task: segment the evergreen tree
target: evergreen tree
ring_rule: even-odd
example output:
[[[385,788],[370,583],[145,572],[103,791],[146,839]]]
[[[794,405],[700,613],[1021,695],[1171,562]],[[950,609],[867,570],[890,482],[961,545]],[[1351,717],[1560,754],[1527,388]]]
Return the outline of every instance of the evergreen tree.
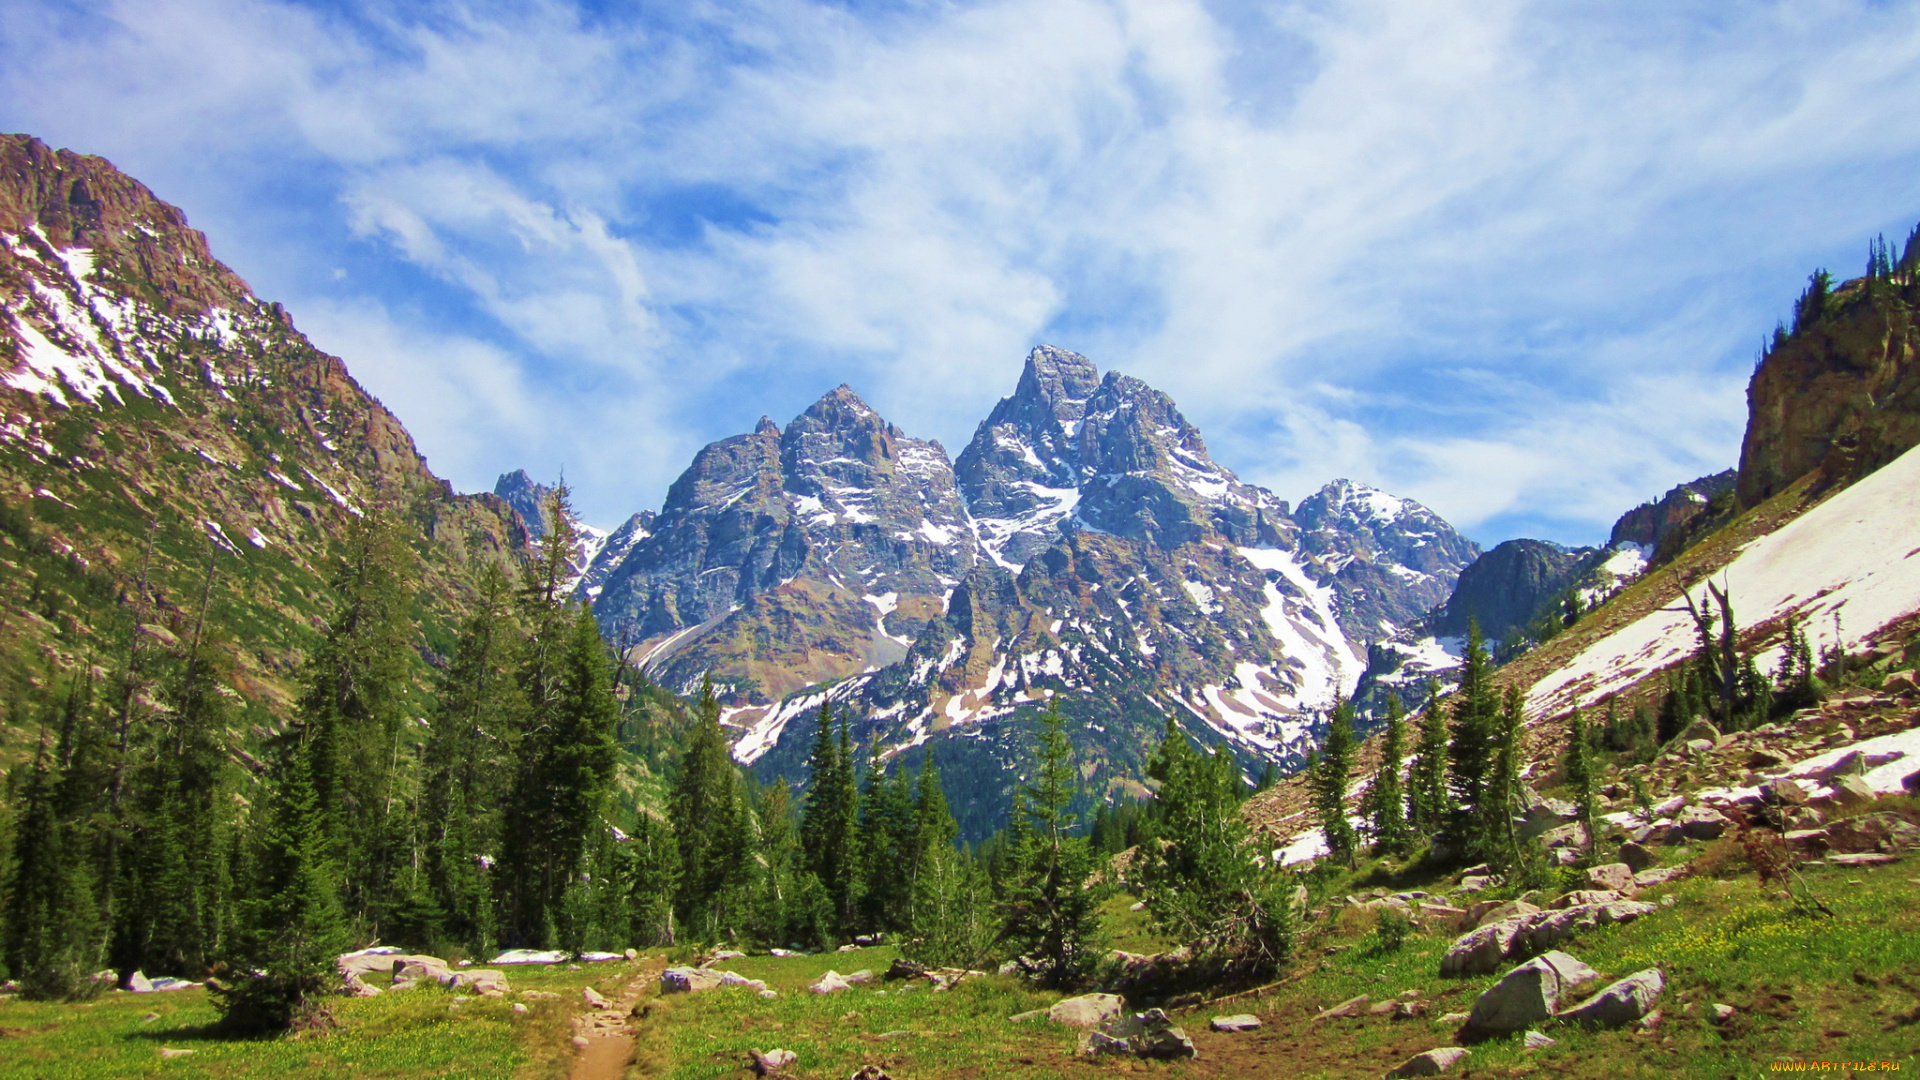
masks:
[[[1350,701],[1343,698],[1336,700],[1325,736],[1308,782],[1315,818],[1320,823],[1331,857],[1342,862],[1352,863],[1357,839],[1345,808],[1346,791],[1351,777],[1354,756],[1353,709]]]
[[[974,861],[949,845],[929,850],[913,883],[913,917],[910,936],[901,949],[910,958],[929,965],[973,968],[985,966],[992,957],[1000,929],[992,910],[990,886]]]
[[[1056,987],[1074,986],[1089,972],[1101,953],[1097,894],[1089,882],[1095,865],[1087,840],[1070,834],[1076,818],[1067,810],[1075,791],[1070,742],[1057,703],[1051,703],[1041,722],[1033,782],[1024,786],[1032,832],[1020,840],[1019,877],[1011,887],[1007,937],[1038,964],[1041,982]]]
[[[4,924],[5,963],[29,998],[58,1000],[82,997],[101,989],[87,980],[103,959],[104,936],[98,912],[89,837],[71,813],[75,793],[67,767],[90,695],[75,685],[69,692],[57,747],[49,747],[44,736],[20,795]]]
[[[669,816],[677,842],[681,875],[677,912],[681,925],[697,940],[718,941],[744,916],[750,857],[746,816],[737,776],[719,720],[719,707],[708,679],[703,684],[695,729],[680,761],[670,797]]]
[[[1449,768],[1448,784],[1453,800],[1450,828],[1465,840],[1468,853],[1484,857],[1488,856],[1485,822],[1491,819],[1486,789],[1494,755],[1500,704],[1490,684],[1490,659],[1477,623],[1471,621],[1459,692],[1455,696],[1448,754]]]
[[[246,932],[232,982],[210,986],[226,1027],[239,1032],[275,1031],[298,1026],[324,1026],[330,1021],[325,999],[336,983],[335,958],[349,941],[341,903],[341,883],[334,853],[339,846],[330,835],[333,816],[321,802],[313,780],[314,766],[329,751],[314,726],[297,730],[276,767],[277,781],[258,860],[259,878],[245,912]]]
[[[861,802],[859,845],[863,861],[861,893],[861,924],[870,934],[904,929],[911,902],[911,867],[916,826],[911,792],[904,770],[883,772],[876,761],[870,765]]]
[[[1434,692],[1429,687],[1428,702],[1420,716],[1419,737],[1408,778],[1408,820],[1413,833],[1420,835],[1432,835],[1447,820],[1447,796],[1448,734],[1445,711],[1441,707]]]
[[[1523,765],[1521,740],[1523,725],[1522,702],[1518,687],[1509,687],[1493,731],[1492,756],[1481,798],[1475,809],[1473,834],[1481,851],[1485,852],[1492,863],[1509,873],[1523,869],[1526,861],[1514,823],[1516,815],[1523,810],[1521,772]]]
[[[336,606],[319,648],[306,664],[304,690],[297,707],[308,759],[305,766],[321,815],[331,859],[341,870],[347,916],[375,936],[396,863],[389,820],[412,650],[411,597],[411,555],[402,540],[399,523],[389,511],[374,511],[354,520],[345,539],[343,556],[330,582]]]
[[[630,944],[641,948],[673,945],[675,940],[674,902],[678,894],[679,860],[678,846],[667,822],[644,810],[636,816],[632,835],[619,849],[621,878]]]
[[[750,936],[769,946],[782,946],[806,935],[805,912],[796,918],[792,909],[796,874],[801,872],[799,842],[792,811],[790,790],[783,776],[765,790],[756,813],[760,828],[758,871],[754,887],[753,915]]]
[[[801,826],[801,837],[808,868],[827,895],[835,934],[851,930],[859,894],[857,835],[859,811],[848,728],[844,718],[839,726],[837,742],[831,706],[823,702],[818,718],[815,742],[809,761],[809,784]]]
[[[529,699],[527,725],[519,740],[514,785],[508,804],[501,884],[507,898],[502,915],[503,940],[516,944],[549,944],[553,939],[563,893],[582,871],[589,839],[609,829],[610,797],[618,753],[613,737],[619,711],[612,694],[612,671],[608,651],[588,608],[571,607],[564,647],[541,647],[546,658],[523,669],[522,684]],[[696,742],[711,735],[726,752],[717,724],[717,706],[710,707],[696,731]]]
[[[951,854],[958,829],[947,802],[933,753],[930,747],[917,778],[913,812],[913,832],[909,865],[909,878],[916,886],[912,890],[908,915],[909,926],[915,924],[922,897],[917,884],[924,875],[932,873],[935,862]]]
[[[519,659],[507,578],[491,565],[482,574],[476,605],[464,624],[441,686],[425,754],[426,778],[421,819],[424,826],[426,877],[434,902],[444,914],[444,932],[452,939],[485,950],[498,940],[491,866],[501,858],[504,841],[504,812],[516,770],[515,747],[526,718],[526,699],[514,675]]]
[[[1577,707],[1569,718],[1566,749],[1563,761],[1563,772],[1572,791],[1579,823],[1585,831],[1586,848],[1591,852],[1597,837],[1597,823],[1598,817],[1595,788],[1595,765],[1592,754],[1592,742],[1584,714]]]
[[[1290,911],[1278,877],[1264,872],[1240,811],[1242,801],[1238,773],[1229,753],[1197,753],[1171,718],[1166,738],[1152,760],[1160,785],[1154,800],[1159,808],[1160,836],[1143,850],[1140,869],[1149,917],[1161,931],[1176,940],[1263,970],[1284,962],[1291,946]]]
[[[1380,765],[1373,780],[1363,796],[1362,809],[1376,851],[1385,854],[1399,854],[1405,851],[1411,836],[1407,820],[1405,799],[1402,792],[1401,775],[1405,734],[1404,707],[1397,694],[1389,694],[1387,722],[1382,734]]]

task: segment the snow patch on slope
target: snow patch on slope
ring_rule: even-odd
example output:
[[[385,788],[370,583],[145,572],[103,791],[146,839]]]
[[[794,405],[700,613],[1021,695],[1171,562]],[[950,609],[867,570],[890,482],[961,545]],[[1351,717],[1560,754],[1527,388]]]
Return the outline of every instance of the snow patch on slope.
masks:
[[[1803,619],[1815,651],[1835,643],[1853,649],[1891,621],[1920,609],[1920,448],[1914,449],[1767,536],[1754,540],[1713,581],[1728,590],[1736,617],[1742,629],[1791,614]],[[1529,713],[1552,716],[1574,707],[1589,705],[1694,652],[1697,635],[1684,603],[1676,602],[1593,644],[1529,691]],[[1707,582],[1691,589],[1696,604],[1707,603]],[[1774,665],[1776,649],[1757,658],[1764,671]],[[1836,634],[1834,615],[1841,615],[1842,629]]]

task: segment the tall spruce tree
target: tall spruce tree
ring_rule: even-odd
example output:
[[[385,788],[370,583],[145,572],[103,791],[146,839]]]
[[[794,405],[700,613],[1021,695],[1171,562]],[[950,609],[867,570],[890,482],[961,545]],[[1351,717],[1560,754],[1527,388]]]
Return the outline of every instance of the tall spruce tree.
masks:
[[[87,981],[102,961],[105,934],[98,908],[93,855],[78,807],[72,762],[91,706],[90,684],[84,691],[78,679],[69,690],[62,714],[59,741],[51,746],[44,735],[20,795],[4,924],[5,961],[27,998],[68,1000],[98,990]]]
[[[1491,863],[1509,873],[1523,869],[1526,860],[1515,824],[1516,816],[1523,810],[1521,770],[1524,765],[1521,742],[1523,729],[1522,699],[1518,687],[1509,687],[1501,710],[1496,714],[1491,759],[1480,802],[1476,806],[1474,833],[1480,850],[1486,853]]]
[[[1351,864],[1355,853],[1356,836],[1345,810],[1345,798],[1352,771],[1354,754],[1353,709],[1351,702],[1343,697],[1337,700],[1331,714],[1327,731],[1309,777],[1309,789],[1316,820],[1320,823],[1331,857]]]
[[[681,757],[670,796],[669,815],[679,850],[680,890],[676,907],[681,925],[697,940],[719,941],[743,919],[750,878],[746,812],[737,775],[719,721],[719,708],[709,679],[703,682],[695,728]]]
[[[1090,883],[1095,861],[1086,839],[1070,834],[1076,817],[1067,810],[1075,794],[1072,749],[1056,702],[1050,704],[1040,723],[1033,781],[1023,787],[1032,832],[1021,841],[1019,876],[1011,887],[1007,936],[1038,963],[1041,982],[1058,987],[1075,986],[1091,969],[1101,953],[1098,895]]]
[[[858,837],[859,803],[847,722],[843,717],[836,733],[831,705],[823,702],[818,718],[815,741],[809,761],[809,783],[801,825],[801,838],[808,868],[828,898],[834,934],[850,933],[859,899],[859,868]]]
[[[618,756],[614,736],[619,710],[612,694],[612,668],[607,648],[588,608],[567,604],[566,636],[562,644],[543,648],[537,679],[531,664],[524,668],[521,683],[528,696],[526,727],[519,740],[514,785],[508,804],[501,884],[508,898],[502,913],[503,940],[518,944],[550,944],[554,939],[564,894],[579,878],[591,839],[610,830],[610,797]],[[717,737],[717,706],[711,711]]]
[[[422,821],[424,829],[426,878],[449,938],[483,950],[498,941],[491,867],[503,856],[504,813],[516,771],[516,745],[525,726],[527,706],[521,686],[515,678],[519,647],[508,581],[497,567],[489,566],[482,572],[476,604],[463,625],[439,692],[426,749]]]
[[[405,545],[398,520],[391,511],[375,510],[353,520],[331,582],[335,608],[318,649],[308,660],[297,710],[303,729],[307,776],[321,814],[332,861],[340,868],[346,917],[367,936],[376,936],[397,862],[390,819],[414,632],[411,621],[412,555]]]
[[[1397,694],[1389,694],[1387,723],[1382,733],[1380,765],[1363,798],[1363,813],[1376,851],[1383,854],[1399,854],[1404,852],[1410,840],[1405,798],[1402,789],[1401,774],[1405,733],[1405,708]]]
[[[1449,736],[1445,711],[1439,703],[1436,693],[1430,685],[1427,703],[1419,716],[1419,736],[1408,778],[1408,822],[1415,835],[1432,835],[1446,821],[1448,808],[1447,787],[1448,747]]]
[[[1500,705],[1491,683],[1491,660],[1477,622],[1471,622],[1459,689],[1454,699],[1448,757],[1449,768],[1448,783],[1452,799],[1450,830],[1463,839],[1468,853],[1486,858],[1488,837],[1483,826],[1491,816],[1487,806],[1486,790],[1494,752]]]
[[[276,780],[256,863],[258,878],[243,909],[244,930],[232,981],[211,986],[226,1027],[241,1033],[283,1030],[295,1026],[324,1024],[329,1010],[326,1003],[336,981],[335,958],[350,940],[341,903],[342,887],[335,853],[340,846],[331,835],[336,818],[321,801],[313,779],[316,764],[333,751],[321,741],[318,726],[302,726],[284,743],[274,771]]]
[[[861,877],[861,926],[871,933],[904,930],[911,902],[911,868],[915,828],[911,790],[904,769],[882,771],[877,761],[870,763],[861,800],[859,842],[863,867]]]
[[[1576,708],[1568,721],[1567,743],[1563,760],[1563,772],[1573,795],[1579,823],[1584,831],[1584,847],[1591,852],[1596,841],[1598,816],[1594,784],[1596,771],[1589,725],[1582,711]]]
[[[933,752],[930,747],[918,774],[912,811],[913,829],[907,870],[909,879],[917,887],[910,889],[908,917],[909,926],[914,923],[922,895],[916,885],[924,875],[932,872],[934,864],[952,850],[959,829],[950,811]]]

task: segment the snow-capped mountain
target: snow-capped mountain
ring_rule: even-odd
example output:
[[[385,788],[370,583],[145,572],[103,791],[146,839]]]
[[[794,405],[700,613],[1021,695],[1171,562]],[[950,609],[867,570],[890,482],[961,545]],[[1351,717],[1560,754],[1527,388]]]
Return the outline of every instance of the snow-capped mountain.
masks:
[[[940,445],[907,437],[842,386],[783,428],[764,420],[755,432],[709,445],[673,487],[653,529],[609,576],[594,609],[613,640],[638,642],[634,657],[667,686],[688,690],[711,672],[737,733],[736,756],[768,773],[795,771],[822,699],[848,707],[874,750],[891,755],[931,743],[988,749],[983,760],[1013,760],[1013,719],[1055,700],[1082,726],[1080,740],[1113,783],[1136,783],[1146,747],[1170,710],[1251,760],[1297,760],[1335,694],[1351,692],[1365,665],[1365,644],[1440,602],[1477,549],[1423,506],[1341,480],[1291,512],[1285,502],[1212,461],[1199,433],[1164,393],[1072,353],[1042,345],[1030,354],[1014,393],[1000,402],[951,466]]]
[[[566,591],[589,602],[598,597],[608,577],[634,546],[650,534],[654,515],[650,510],[633,515],[613,532],[600,529],[571,514],[567,515],[576,539],[569,562],[572,572],[565,584]],[[555,489],[532,480],[523,469],[498,477],[493,493],[518,512],[531,540],[543,540],[549,531],[552,498]]]

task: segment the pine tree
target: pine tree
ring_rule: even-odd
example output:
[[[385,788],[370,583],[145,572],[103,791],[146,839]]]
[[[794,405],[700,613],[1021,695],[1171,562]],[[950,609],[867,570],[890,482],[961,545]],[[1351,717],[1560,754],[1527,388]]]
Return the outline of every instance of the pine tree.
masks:
[[[1523,809],[1521,776],[1523,715],[1520,693],[1517,687],[1509,687],[1493,732],[1492,757],[1480,801],[1475,807],[1474,834],[1480,851],[1485,852],[1492,863],[1509,873],[1522,869],[1525,859],[1514,823],[1516,815]]]
[[[859,845],[863,860],[861,879],[861,924],[870,934],[905,929],[904,919],[910,907],[912,845],[915,829],[911,791],[904,770],[882,771],[877,762],[870,764],[861,801]]]
[[[619,869],[627,921],[627,934],[631,944],[642,948],[676,944],[674,902],[678,894],[679,851],[669,823],[643,809],[636,817],[631,836],[619,849]]]
[[[1350,781],[1354,758],[1353,713],[1351,702],[1343,698],[1336,700],[1320,750],[1308,782],[1314,813],[1324,835],[1331,857],[1342,862],[1351,863],[1355,854],[1356,836],[1345,809],[1346,790]]]
[[[503,912],[503,940],[518,944],[546,944],[553,940],[562,895],[582,870],[590,838],[609,829],[610,795],[619,753],[614,741],[619,709],[612,695],[612,668],[604,640],[587,607],[571,607],[563,645],[544,648],[537,679],[531,664],[523,670],[522,683],[529,698],[527,727],[519,740],[514,786],[508,805],[501,880],[507,897]],[[725,745],[717,727],[718,706],[712,706],[695,733],[696,742],[711,735],[726,762]],[[728,761],[725,776],[733,776]]]
[[[296,707],[308,745],[308,777],[323,818],[326,841],[344,882],[343,902],[349,919],[377,936],[382,904],[395,867],[395,853],[388,848],[394,777],[408,684],[413,632],[410,619],[411,555],[401,537],[399,523],[389,511],[373,511],[355,520],[348,531],[342,559],[331,581],[336,606],[321,644],[305,666],[305,690]]]
[[[1419,737],[1408,779],[1408,818],[1411,829],[1416,835],[1430,835],[1439,829],[1447,819],[1447,793],[1448,733],[1445,713],[1430,687],[1427,704],[1420,716]]]
[[[1041,720],[1033,782],[1024,787],[1031,827],[1030,839],[1022,839],[1020,875],[1011,890],[1007,936],[1038,964],[1040,981],[1057,988],[1075,985],[1090,971],[1100,954],[1100,925],[1096,892],[1089,883],[1095,865],[1086,839],[1070,835],[1076,818],[1067,809],[1073,797],[1074,777],[1070,743],[1056,702],[1051,704]]]
[[[837,739],[831,706],[823,702],[818,718],[815,742],[809,761],[810,778],[801,827],[801,837],[808,868],[829,898],[835,934],[851,932],[858,898],[858,831],[859,810],[848,727],[843,717]]]
[[[52,1000],[83,997],[99,989],[87,980],[102,960],[102,934],[97,912],[94,878],[86,834],[79,823],[64,813],[73,795],[64,765],[70,757],[80,703],[71,691],[58,747],[49,747],[44,736],[20,796],[4,924],[5,962],[28,998]]]
[[[947,802],[933,753],[930,748],[918,774],[913,809],[913,829],[909,865],[909,880],[913,884],[908,914],[909,926],[915,923],[922,895],[918,888],[919,879],[931,872],[936,862],[951,854],[958,829]]]
[[[504,813],[516,768],[515,747],[526,720],[526,699],[514,675],[518,662],[518,643],[506,577],[491,565],[481,575],[476,606],[465,622],[440,688],[425,754],[426,778],[421,818],[424,825],[426,884],[444,917],[443,926],[449,938],[483,950],[498,941],[491,867],[501,858],[504,844]]]
[[[1576,708],[1569,719],[1563,769],[1568,784],[1572,791],[1579,822],[1584,830],[1586,848],[1591,851],[1596,840],[1598,815],[1594,785],[1595,779],[1595,766],[1592,753],[1592,742],[1584,713]]]
[[[676,909],[681,924],[696,940],[719,941],[745,915],[746,889],[750,879],[746,813],[736,772],[719,721],[719,708],[709,679],[703,683],[696,725],[680,761],[670,797],[669,816],[679,848],[680,888]]]
[[[330,835],[333,816],[321,802],[313,780],[314,766],[329,751],[314,728],[301,728],[284,748],[266,829],[259,843],[259,879],[244,912],[246,931],[232,982],[211,987],[225,1027],[238,1032],[276,1031],[298,1026],[325,1026],[330,1020],[325,1001],[337,977],[333,962],[349,940],[341,904],[341,882],[334,853],[339,846]]]
[[[1490,817],[1486,790],[1494,752],[1500,705],[1490,682],[1490,659],[1477,623],[1471,623],[1460,686],[1455,698],[1448,754],[1449,766],[1448,784],[1453,800],[1450,828],[1465,840],[1468,853],[1486,857],[1489,840],[1483,825]]]
[[[1362,799],[1362,810],[1376,851],[1385,854],[1402,854],[1410,839],[1401,780],[1401,772],[1405,734],[1404,707],[1397,694],[1389,694],[1387,722],[1382,734],[1380,766]]]

